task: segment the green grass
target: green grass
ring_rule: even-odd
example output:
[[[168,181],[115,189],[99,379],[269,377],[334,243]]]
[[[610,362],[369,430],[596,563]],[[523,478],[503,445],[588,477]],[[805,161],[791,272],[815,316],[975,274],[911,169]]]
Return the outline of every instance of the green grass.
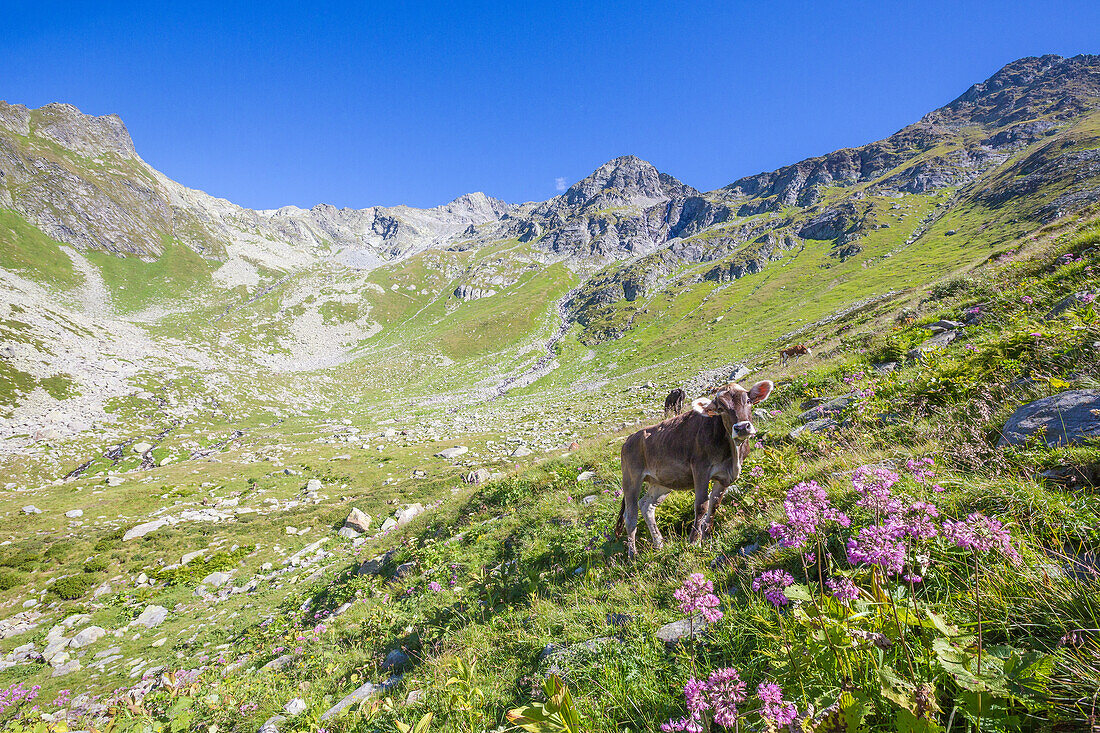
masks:
[[[80,285],[84,277],[75,270],[69,257],[61,250],[62,244],[49,238],[38,229],[28,223],[16,212],[0,209],[0,268],[14,271],[25,277],[52,288],[67,289]]]
[[[99,267],[111,295],[112,301],[119,310],[126,313],[136,311],[158,302],[171,302],[184,297],[190,292],[209,283],[213,266],[190,248],[166,238],[160,245],[163,251],[155,261],[147,262],[136,256],[119,257],[105,252],[86,251],[85,256]]]

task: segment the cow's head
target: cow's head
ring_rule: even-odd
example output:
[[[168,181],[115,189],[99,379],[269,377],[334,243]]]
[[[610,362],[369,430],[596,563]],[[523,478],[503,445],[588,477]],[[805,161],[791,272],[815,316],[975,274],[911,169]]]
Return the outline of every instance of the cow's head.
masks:
[[[765,400],[773,388],[773,382],[765,380],[757,383],[747,390],[735,383],[731,383],[717,392],[713,399],[704,397],[693,401],[692,406],[693,410],[702,414],[721,417],[726,431],[731,440],[741,443],[756,434],[752,421],[752,412],[753,406]]]

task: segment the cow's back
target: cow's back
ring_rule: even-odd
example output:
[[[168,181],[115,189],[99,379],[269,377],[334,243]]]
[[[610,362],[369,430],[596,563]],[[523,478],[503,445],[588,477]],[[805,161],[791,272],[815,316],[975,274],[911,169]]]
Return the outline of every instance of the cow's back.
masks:
[[[729,444],[723,437],[722,422],[720,418],[706,416],[692,410],[631,434],[623,444],[621,451],[624,475],[629,471],[652,477],[658,484],[671,488],[690,488],[693,484],[692,466],[693,460],[708,463],[720,462],[729,459]]]

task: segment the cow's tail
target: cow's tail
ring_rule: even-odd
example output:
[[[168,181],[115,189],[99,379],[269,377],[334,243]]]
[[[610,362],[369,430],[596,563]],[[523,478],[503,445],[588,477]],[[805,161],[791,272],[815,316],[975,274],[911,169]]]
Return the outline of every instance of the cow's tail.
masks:
[[[617,540],[621,539],[625,534],[625,494],[621,501],[619,512],[615,527],[615,536]]]

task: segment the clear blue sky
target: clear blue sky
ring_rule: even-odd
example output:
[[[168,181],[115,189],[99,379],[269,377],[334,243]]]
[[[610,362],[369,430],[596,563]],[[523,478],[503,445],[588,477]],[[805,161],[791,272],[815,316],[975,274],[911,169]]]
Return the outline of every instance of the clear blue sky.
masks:
[[[703,191],[806,157],[886,137],[1022,55],[1100,53],[1100,2],[965,2],[702,2],[679,8],[668,2],[501,3],[441,2],[378,3],[36,2],[0,0],[0,98],[33,106],[63,100],[94,114],[117,113],[124,119],[143,158],[173,179],[254,208],[322,203],[358,207],[379,204],[437,205],[476,189],[513,202],[553,197],[559,178],[570,184],[612,157],[632,152]]]

